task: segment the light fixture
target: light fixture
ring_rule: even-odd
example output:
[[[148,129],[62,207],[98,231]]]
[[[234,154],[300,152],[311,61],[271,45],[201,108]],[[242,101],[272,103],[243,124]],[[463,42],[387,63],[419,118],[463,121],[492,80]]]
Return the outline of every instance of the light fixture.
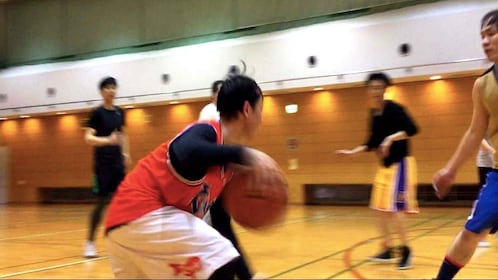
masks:
[[[21,115],[18,117],[23,119],[26,118],[30,118],[30,115]]]
[[[136,107],[133,105],[125,105],[124,108],[126,109],[130,109]]]
[[[64,115],[68,113],[65,112],[56,112],[56,115]]]
[[[0,117],[0,121],[4,120],[8,120],[8,118],[6,117]]]
[[[179,101],[172,101],[168,104],[179,104]]]
[[[440,75],[436,75],[432,76],[428,79],[433,80],[438,80],[442,78],[442,76]]]
[[[298,110],[298,105],[296,104],[289,104],[285,106],[285,112],[288,114],[293,114],[297,112]]]
[[[317,91],[325,89],[322,87],[316,87],[312,90]]]

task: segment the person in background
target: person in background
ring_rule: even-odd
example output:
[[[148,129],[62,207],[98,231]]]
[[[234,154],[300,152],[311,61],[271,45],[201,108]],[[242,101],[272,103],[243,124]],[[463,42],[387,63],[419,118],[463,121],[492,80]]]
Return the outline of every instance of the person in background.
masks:
[[[218,80],[212,83],[211,89],[212,99],[210,103],[205,105],[202,109],[199,115],[199,120],[219,120],[219,113],[217,109],[217,104],[216,106],[217,101],[218,93],[223,82],[222,80]]]
[[[370,261],[381,262],[389,262],[395,259],[395,253],[390,232],[392,227],[399,235],[401,244],[400,249],[400,259],[396,268],[403,270],[411,267],[411,259],[412,253],[408,243],[406,231],[401,213],[419,213],[416,190],[417,182],[416,160],[410,155],[409,146],[409,139],[418,132],[416,124],[400,104],[384,99],[386,88],[392,84],[390,79],[385,73],[371,73],[367,79],[367,90],[371,100],[370,136],[367,142],[350,150],[336,150],[337,155],[347,156],[366,151],[376,151],[379,158],[379,164],[372,189],[370,207],[378,213],[380,230],[383,237],[382,251],[377,255],[371,257]]]
[[[84,248],[83,256],[88,258],[97,257],[97,252],[95,244],[95,236],[105,208],[116,189],[125,175],[125,165],[131,163],[128,141],[125,132],[125,118],[124,111],[119,107],[114,105],[114,101],[118,84],[115,78],[111,77],[106,77],[99,84],[100,93],[104,103],[91,111],[84,137],[86,142],[94,147],[94,159],[93,192],[96,196],[96,203],[90,215],[88,235]]]

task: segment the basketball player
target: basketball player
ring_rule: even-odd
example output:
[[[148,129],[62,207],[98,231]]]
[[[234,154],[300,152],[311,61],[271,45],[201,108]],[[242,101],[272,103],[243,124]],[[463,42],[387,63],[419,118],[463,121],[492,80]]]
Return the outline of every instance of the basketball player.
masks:
[[[175,137],[161,145],[140,161],[126,177],[119,187],[109,207],[106,225],[106,236],[112,268],[116,278],[158,278],[162,279],[185,278],[212,279],[233,279],[237,263],[241,261],[239,253],[230,241],[201,219],[220,194],[226,181],[230,178],[234,164],[254,169],[258,175],[255,186],[259,185],[260,180],[272,180],[274,172],[272,161],[266,154],[238,144],[253,137],[261,122],[263,99],[262,92],[254,80],[245,76],[236,75],[224,81],[218,95],[217,106],[220,116],[220,121],[199,121],[187,127]]]
[[[97,228],[100,223],[105,206],[108,204],[113,193],[125,175],[125,163],[130,161],[127,137],[124,132],[125,120],[124,110],[114,105],[114,101],[116,93],[117,81],[112,77],[107,77],[102,80],[99,85],[100,92],[103,99],[103,104],[91,111],[85,135],[85,141],[94,147],[94,182],[93,191],[97,198],[96,204],[90,216],[90,224],[87,242],[85,243],[83,256],[88,258],[97,256],[97,253],[94,241]]]
[[[498,9],[485,14],[481,21],[481,44],[487,59],[494,63],[491,68],[475,81],[472,93],[473,101],[473,114],[470,126],[464,135],[456,151],[444,167],[436,173],[433,179],[433,183],[437,197],[442,198],[446,196],[450,190],[458,170],[467,159],[472,156],[479,146],[486,132],[488,132],[490,141],[494,147],[498,147],[498,70],[497,66],[498,60]],[[471,258],[478,244],[487,234],[496,232],[498,228],[498,159],[495,153],[494,160],[494,169],[487,174],[486,183],[482,188],[464,227],[456,237],[449,249],[440,267],[437,279],[452,279],[458,272]]]
[[[401,212],[412,213],[418,213],[418,204],[416,198],[416,163],[414,158],[409,155],[409,143],[408,139],[417,133],[417,128],[414,122],[402,106],[392,101],[384,100],[385,89],[392,84],[389,78],[385,73],[372,73],[367,80],[367,90],[371,99],[371,118],[370,123],[371,127],[369,139],[365,144],[358,146],[351,150],[339,150],[335,152],[339,155],[351,155],[361,152],[375,150],[380,160],[371,194],[370,207],[378,213],[380,230],[383,237],[382,252],[370,258],[371,261],[384,262],[389,262],[395,259],[395,253],[390,234],[392,226],[398,234],[401,242],[400,251],[401,257],[397,269],[408,269],[411,265],[411,251],[407,243],[406,231],[403,222]]]
[[[230,215],[225,210],[220,196],[214,203],[204,218],[204,220],[210,224],[225,237],[230,240],[240,254],[240,259],[235,270],[236,277],[240,280],[247,280],[253,278],[253,274],[250,269],[244,256],[232,227]],[[224,81],[218,80],[213,83],[211,88],[212,98],[212,102],[204,106],[199,115],[199,120],[219,120],[219,113],[216,106],[218,93],[223,82]]]

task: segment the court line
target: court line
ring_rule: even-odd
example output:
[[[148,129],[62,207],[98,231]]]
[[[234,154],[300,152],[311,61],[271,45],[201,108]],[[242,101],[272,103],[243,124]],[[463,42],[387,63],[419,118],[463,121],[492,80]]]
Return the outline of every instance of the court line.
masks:
[[[331,276],[326,279],[334,278],[344,273],[349,272],[357,279],[367,279],[359,272],[354,268],[356,268],[366,263],[370,263],[370,260],[364,260],[352,266],[351,257],[352,253],[354,249],[368,242],[372,241],[372,239],[368,239],[370,240],[365,240],[354,245],[348,249],[343,258],[344,264],[345,262],[346,269]],[[461,219],[461,217],[456,217],[436,227],[428,230],[423,233],[407,239],[412,241],[428,235],[429,234],[442,228],[456,221]],[[373,240],[382,238],[382,236],[374,239]],[[411,228],[417,227],[415,226],[409,227]]]
[[[294,271],[309,265],[319,262],[323,260],[337,255],[346,252],[350,247],[343,249],[336,251],[328,255],[318,258],[297,266],[291,268],[276,274],[270,276],[269,278],[275,278]],[[409,227],[412,228],[421,225],[439,218],[446,217],[445,213],[440,215],[436,216],[425,219]],[[373,240],[379,239],[383,236],[378,236],[380,237],[375,237],[367,240],[365,240],[369,242]],[[336,216],[339,217],[341,216]]]
[[[0,238],[0,242],[3,241],[7,241],[12,240],[29,238],[36,237],[48,236],[50,235],[66,233],[70,233],[82,231],[86,231],[88,229],[77,229],[79,230],[74,230],[60,231],[48,233],[38,234],[27,235],[15,237],[4,238]]]
[[[17,276],[24,274],[34,273],[49,270],[65,267],[91,262],[92,262],[101,260],[109,258],[107,256],[103,256],[103,257],[94,258],[86,260],[77,261],[69,263],[58,265],[51,266],[40,268],[29,270],[18,272],[2,275],[0,275],[0,278],[5,278]]]

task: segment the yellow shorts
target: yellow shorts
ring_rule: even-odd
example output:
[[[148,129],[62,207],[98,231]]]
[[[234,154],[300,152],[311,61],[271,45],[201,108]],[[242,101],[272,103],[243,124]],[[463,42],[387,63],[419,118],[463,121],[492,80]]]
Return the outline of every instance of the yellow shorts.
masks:
[[[397,212],[418,213],[419,209],[417,199],[417,169],[416,162],[414,157],[405,157],[401,162],[393,164],[389,167],[379,166],[375,178],[371,194],[370,207],[375,210],[390,212]]]

